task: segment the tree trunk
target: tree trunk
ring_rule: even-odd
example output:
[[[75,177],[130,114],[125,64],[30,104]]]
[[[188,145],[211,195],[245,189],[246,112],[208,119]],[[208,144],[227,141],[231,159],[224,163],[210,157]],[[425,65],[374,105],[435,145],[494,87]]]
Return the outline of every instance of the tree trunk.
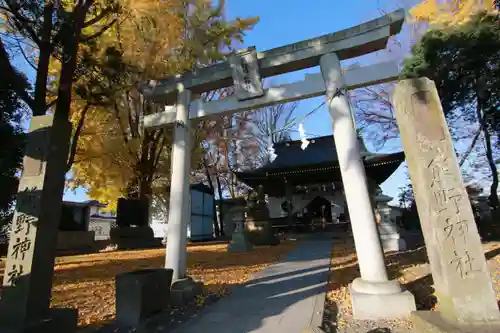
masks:
[[[61,71],[54,120],[68,121],[69,117],[72,97],[73,78],[77,64],[77,57],[80,40],[85,17],[89,8],[93,1],[88,1],[88,3],[75,7],[73,16],[74,20],[70,23],[66,23],[61,29],[70,29],[70,31],[63,41],[63,55]]]
[[[460,168],[463,164],[465,162],[472,151],[482,131],[483,127],[480,125],[480,126],[472,141],[470,145],[466,151],[463,155],[459,163]]]
[[[217,215],[217,208],[215,204],[213,207],[214,220],[213,221],[214,233],[216,237],[220,236],[219,222],[219,218]],[[209,169],[208,164],[205,158],[203,158],[203,163],[208,184],[213,193],[215,193],[215,189],[211,178]],[[221,210],[221,207],[218,208]]]
[[[138,196],[140,200],[149,199],[151,199],[150,198],[152,194],[152,185],[150,181],[149,182],[149,177],[143,176],[140,180],[139,185],[139,189]]]
[[[91,106],[87,103],[82,111],[81,115],[71,142],[70,153],[67,164],[67,170],[68,172],[71,168],[74,162],[76,156],[77,150],[77,146],[80,135],[83,128],[83,123],[84,125],[86,115],[90,107]]]
[[[220,202],[219,211],[220,231],[221,235],[224,236],[225,236],[224,227],[224,223],[223,225],[224,218],[222,200],[223,202],[222,188],[220,180],[219,174],[216,174],[216,179],[218,191],[219,200]]]
[[[53,3],[48,2],[44,8],[44,17],[39,48],[39,55],[35,85],[34,104],[33,115],[44,115],[46,110],[47,81],[48,77],[50,59],[52,52],[51,36],[52,30],[52,18],[54,7]]]
[[[490,189],[489,203],[493,210],[497,210],[499,206],[499,201],[497,193],[499,182],[498,172],[496,166],[493,156],[491,141],[491,136],[489,132],[489,127],[484,118],[482,92],[480,91],[480,87],[476,87],[476,93],[477,101],[476,112],[480,126],[483,131],[486,148],[486,155],[491,172],[492,178],[492,183]]]
[[[489,166],[491,170],[492,176],[492,183],[490,189],[490,194],[489,199],[491,207],[495,210],[499,208],[499,201],[497,193],[499,182],[498,172],[496,166],[493,156],[491,144],[491,138],[490,134],[486,128],[484,131],[485,135],[486,147],[486,154],[488,161]]]
[[[137,168],[139,181],[138,196],[140,200],[150,199],[152,194],[152,181],[155,171],[154,164],[156,157],[155,155],[156,151],[157,139],[156,141],[154,133],[146,133],[143,140],[141,148],[141,155],[139,165]]]

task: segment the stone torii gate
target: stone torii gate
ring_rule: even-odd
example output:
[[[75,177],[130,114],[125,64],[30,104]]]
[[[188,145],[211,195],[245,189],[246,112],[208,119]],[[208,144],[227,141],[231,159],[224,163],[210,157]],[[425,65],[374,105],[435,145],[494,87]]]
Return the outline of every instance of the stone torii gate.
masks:
[[[189,119],[225,115],[269,105],[325,95],[332,121],[334,137],[351,221],[361,275],[351,283],[351,294],[355,316],[360,319],[368,319],[407,316],[415,307],[413,294],[403,290],[398,281],[389,281],[368,190],[364,166],[359,152],[355,126],[346,90],[396,80],[398,73],[398,65],[391,62],[343,71],[340,65],[340,60],[356,57],[386,48],[389,37],[399,33],[404,19],[404,10],[399,10],[374,20],[342,31],[258,53],[252,48],[237,53],[228,60],[196,71],[157,82],[151,81],[142,88],[145,98],[167,104],[164,112],[147,116],[143,120],[146,130],[175,124],[171,184],[166,267],[174,269],[174,279],[186,286],[186,232],[189,216],[189,189],[188,178],[190,167]],[[306,75],[305,80],[266,89],[262,89],[261,78],[312,67],[320,65],[321,74]],[[235,95],[222,100],[203,103],[200,99],[192,100],[191,95],[230,86],[234,83],[236,90]],[[383,308],[375,304],[386,304]]]

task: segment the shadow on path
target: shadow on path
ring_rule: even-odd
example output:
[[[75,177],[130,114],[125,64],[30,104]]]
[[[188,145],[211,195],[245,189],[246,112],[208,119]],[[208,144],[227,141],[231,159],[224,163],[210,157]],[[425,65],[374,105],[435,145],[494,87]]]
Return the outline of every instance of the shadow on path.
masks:
[[[246,284],[235,288],[232,295],[219,301],[174,331],[176,333],[192,333],[196,332],[217,333],[281,332],[300,333],[311,325],[317,311],[322,309],[330,265],[329,266],[332,244],[329,240],[308,240],[298,244],[297,249],[288,256],[284,261],[269,267]],[[321,315],[320,319],[317,324],[321,324]]]

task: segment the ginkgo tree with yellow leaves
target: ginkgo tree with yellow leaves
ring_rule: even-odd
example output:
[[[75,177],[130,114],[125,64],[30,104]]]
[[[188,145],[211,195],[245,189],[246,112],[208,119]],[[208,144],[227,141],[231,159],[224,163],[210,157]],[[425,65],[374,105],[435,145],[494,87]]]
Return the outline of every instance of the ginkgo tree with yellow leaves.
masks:
[[[424,0],[410,10],[410,14],[413,20],[428,23],[430,27],[435,28],[458,25],[466,23],[470,21],[474,14],[483,11],[495,11],[498,5],[495,0]]]
[[[122,3],[117,0],[48,0],[44,1],[30,0],[16,1],[0,0],[0,67],[2,71],[2,83],[23,102],[19,109],[24,109],[34,116],[41,116],[50,111],[54,116],[50,131],[59,137],[51,143],[51,150],[56,151],[65,151],[71,138],[65,131],[69,117],[75,78],[82,64],[80,53],[83,45],[92,44],[118,22],[122,14]],[[61,172],[50,174],[51,193],[58,193],[62,196],[65,173]],[[24,75],[19,75],[14,60],[24,59],[26,67],[30,66],[34,72],[34,78],[27,84]],[[53,156],[46,163],[53,165],[65,160],[65,155]],[[53,218],[58,220],[60,205],[60,201],[52,206]],[[49,71],[51,63],[58,64],[58,72],[55,76]],[[2,191],[10,190],[3,186]]]
[[[232,42],[242,41],[244,32],[257,22],[256,18],[227,21],[223,18],[224,1],[214,7],[209,0],[187,0],[156,1],[150,0],[150,7],[145,8],[131,19],[120,21],[84,51],[81,57],[88,60],[83,62],[82,75],[74,86],[71,116],[74,126],[74,137],[69,162],[73,175],[69,186],[85,186],[91,198],[109,203],[109,208],[114,209],[118,197],[148,198],[156,191],[165,191],[170,179],[170,159],[171,133],[167,130],[143,131],[139,123],[142,116],[161,111],[161,106],[145,100],[137,87],[146,80],[162,78],[194,69],[224,59],[224,53],[231,51]],[[201,149],[196,142],[193,146],[193,166],[199,160]],[[199,142],[204,139],[198,130],[194,138]]]

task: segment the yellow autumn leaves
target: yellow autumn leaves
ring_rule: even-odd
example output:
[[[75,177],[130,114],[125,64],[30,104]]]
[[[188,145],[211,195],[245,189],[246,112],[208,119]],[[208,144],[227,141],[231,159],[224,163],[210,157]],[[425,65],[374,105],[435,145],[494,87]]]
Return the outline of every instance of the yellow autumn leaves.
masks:
[[[425,0],[420,3],[410,10],[410,14],[415,21],[424,22],[428,23],[430,27],[434,27],[456,25],[462,24],[467,22],[471,16],[480,11],[494,11],[495,7],[494,0],[448,0],[444,1],[434,0]]]
[[[139,83],[152,79],[162,78],[187,71],[221,58],[227,49],[227,42],[240,41],[243,33],[257,22],[256,18],[227,21],[223,19],[222,8],[213,7],[211,0],[121,0],[115,24],[92,44],[82,46],[80,50],[83,60],[85,52],[91,53],[92,63],[86,65],[84,75],[76,78],[70,117],[76,133],[84,118],[80,133],[75,140],[77,147],[70,180],[66,183],[71,187],[82,186],[88,188],[88,195],[93,199],[108,203],[108,209],[114,209],[118,198],[133,190],[144,191],[144,188],[134,189],[145,184],[148,195],[155,191],[164,191],[169,182],[170,160],[170,136],[160,132],[141,133],[139,126],[141,117],[152,112],[161,111],[159,106],[152,107],[146,103],[137,88]],[[51,75],[58,76],[59,64],[55,61],[51,66]],[[114,50],[120,55],[113,60],[108,50]],[[100,97],[96,100],[88,99],[88,95]],[[93,30],[84,32],[92,35]],[[199,150],[194,150],[194,154],[199,154]],[[87,96],[82,96],[81,89]],[[196,161],[197,157],[193,156],[192,160]]]

